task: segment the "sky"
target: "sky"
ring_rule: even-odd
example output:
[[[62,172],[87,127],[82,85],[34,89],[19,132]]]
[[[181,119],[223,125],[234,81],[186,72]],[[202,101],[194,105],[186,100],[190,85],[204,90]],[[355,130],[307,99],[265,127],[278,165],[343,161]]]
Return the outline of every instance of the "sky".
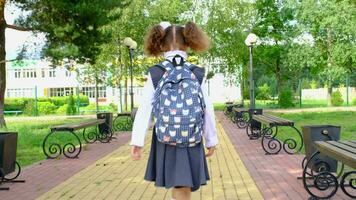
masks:
[[[40,36],[36,37],[30,32],[17,31],[12,29],[7,28],[5,33],[6,35],[6,51],[7,53],[6,58],[7,60],[16,58],[17,54],[17,53],[21,48],[24,43],[26,43],[30,44],[35,42],[40,43],[38,42],[44,41],[44,39],[43,35],[38,35]],[[14,20],[21,14],[21,10],[20,10],[10,3],[9,5],[6,5],[5,14],[5,18],[7,23],[9,24],[13,24]]]

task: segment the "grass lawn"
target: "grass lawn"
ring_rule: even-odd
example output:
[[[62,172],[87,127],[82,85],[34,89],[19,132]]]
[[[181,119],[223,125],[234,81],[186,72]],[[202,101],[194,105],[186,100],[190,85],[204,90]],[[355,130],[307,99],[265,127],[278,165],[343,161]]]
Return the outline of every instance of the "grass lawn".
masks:
[[[301,132],[301,126],[310,125],[336,125],[341,126],[341,134],[340,136],[341,140],[356,140],[356,112],[352,112],[312,112],[290,113],[286,114],[280,113],[269,113],[269,114],[291,120],[295,122],[297,127]],[[281,127],[279,130],[279,139],[285,139],[289,136],[296,138],[296,133],[293,129],[285,127]]]
[[[22,166],[26,166],[38,161],[42,160],[46,158],[43,152],[42,147],[42,143],[45,137],[49,132],[51,126],[63,124],[68,123],[72,123],[84,121],[90,118],[87,116],[83,116],[80,118],[57,118],[52,116],[45,120],[40,120],[33,117],[25,118],[23,120],[7,119],[7,130],[1,128],[0,131],[11,131],[18,132],[17,156],[17,160]],[[73,142],[75,145],[79,144],[75,140],[73,135],[67,132],[59,132],[54,134],[51,141],[55,141],[62,145],[67,144],[64,142]],[[82,143],[86,144],[82,139],[82,130],[78,130],[76,133],[80,138]],[[94,130],[94,127],[92,127],[86,130]],[[85,149],[83,147],[82,151]]]
[[[300,107],[299,101],[297,100],[295,101],[294,102],[294,107],[293,107],[290,109],[296,108],[312,108],[327,107],[327,101],[325,100],[302,100],[302,107]],[[255,100],[256,108],[263,108],[267,109],[279,108],[278,101],[276,100]],[[214,103],[215,110],[223,110],[225,104],[223,103]],[[249,105],[249,99],[245,99],[245,107],[248,107]],[[343,106],[347,106],[346,100],[343,105]],[[352,102],[350,100],[349,105],[350,106],[352,106]]]

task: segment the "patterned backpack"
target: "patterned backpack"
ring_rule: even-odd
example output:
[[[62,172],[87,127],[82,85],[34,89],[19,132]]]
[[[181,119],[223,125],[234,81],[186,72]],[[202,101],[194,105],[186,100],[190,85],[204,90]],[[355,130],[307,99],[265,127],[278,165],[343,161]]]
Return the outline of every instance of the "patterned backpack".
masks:
[[[202,92],[199,81],[190,68],[191,64],[182,60],[184,59],[178,56],[181,61],[180,64],[176,64],[177,56],[173,58],[173,63],[167,60],[157,64],[161,67],[165,69],[165,71],[156,88],[153,105],[153,112],[155,124],[155,130],[158,141],[167,144],[174,145],[180,147],[192,147],[201,142],[204,122],[204,113],[205,105]]]

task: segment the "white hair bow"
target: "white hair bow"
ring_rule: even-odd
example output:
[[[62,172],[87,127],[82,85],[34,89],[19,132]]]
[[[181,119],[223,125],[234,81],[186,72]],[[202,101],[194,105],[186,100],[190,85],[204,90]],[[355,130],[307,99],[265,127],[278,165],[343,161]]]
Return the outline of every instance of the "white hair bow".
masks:
[[[160,22],[159,24],[163,29],[164,30],[170,26],[171,26],[171,23],[170,22],[162,21],[164,22]]]

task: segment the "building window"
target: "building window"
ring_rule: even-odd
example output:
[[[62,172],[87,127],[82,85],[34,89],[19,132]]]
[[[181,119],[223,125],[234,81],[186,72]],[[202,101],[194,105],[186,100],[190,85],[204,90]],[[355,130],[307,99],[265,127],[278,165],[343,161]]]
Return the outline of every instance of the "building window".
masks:
[[[81,93],[84,95],[89,97],[90,98],[95,98],[95,87],[82,87],[81,89]],[[105,86],[102,86],[98,87],[98,97],[106,97],[106,88]]]
[[[31,97],[33,98],[35,94],[34,95],[35,89],[33,88],[10,88],[12,89],[7,89],[6,92],[7,97]]]
[[[21,76],[21,70],[19,69],[15,69],[14,71],[15,75],[14,73],[15,78],[20,78]]]
[[[70,77],[71,76],[71,72],[67,70],[65,72],[66,77]]]
[[[56,77],[56,73],[55,69],[50,69],[49,72],[49,77]]]
[[[45,69],[42,69],[41,72],[42,78],[45,78]]]
[[[63,88],[49,88],[50,92],[50,97],[65,96],[74,95],[74,88],[72,87],[67,87]]]
[[[36,69],[15,69],[15,78],[21,78],[21,70],[22,72],[22,78],[36,78],[37,76]]]

